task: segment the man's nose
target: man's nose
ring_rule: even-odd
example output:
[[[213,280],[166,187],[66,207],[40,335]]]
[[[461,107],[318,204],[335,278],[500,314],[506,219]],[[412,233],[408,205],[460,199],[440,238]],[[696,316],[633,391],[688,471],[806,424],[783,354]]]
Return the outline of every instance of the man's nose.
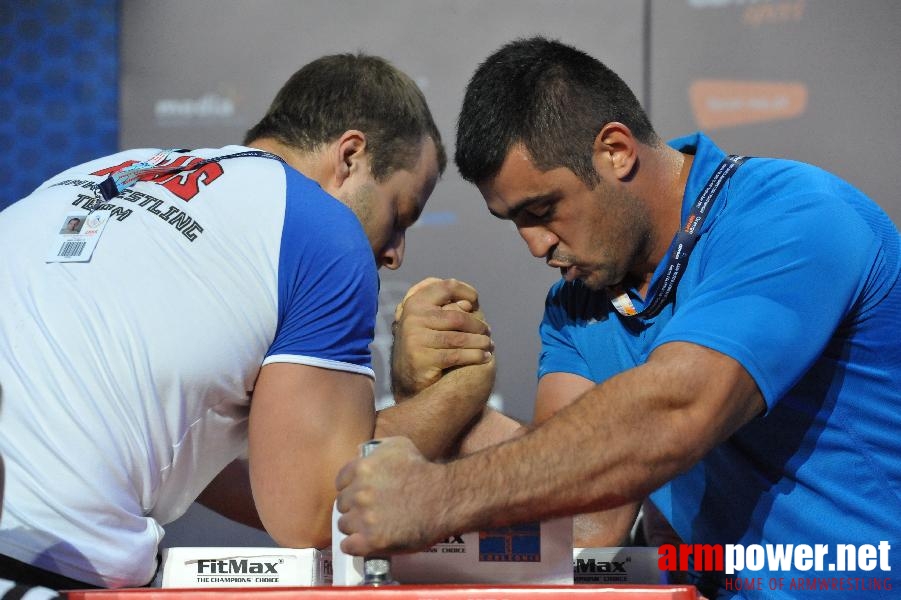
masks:
[[[379,257],[379,267],[384,267],[390,270],[397,270],[401,265],[403,261],[405,248],[405,234],[401,233],[396,235],[392,241],[381,253]]]
[[[550,231],[544,227],[536,226],[518,226],[517,228],[520,235],[527,245],[531,254],[537,258],[543,258],[547,257],[551,250],[560,240]]]

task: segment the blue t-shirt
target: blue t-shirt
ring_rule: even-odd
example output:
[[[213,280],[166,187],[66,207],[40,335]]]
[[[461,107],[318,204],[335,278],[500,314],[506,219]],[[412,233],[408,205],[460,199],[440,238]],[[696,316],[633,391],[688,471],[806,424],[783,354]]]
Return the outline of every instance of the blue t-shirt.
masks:
[[[706,455],[694,468],[658,489],[651,497],[686,543],[729,544],[829,544],[823,572],[768,570],[738,572],[735,576],[750,577],[890,578],[892,571],[829,572],[839,544],[891,544],[889,563],[901,568],[901,247],[897,228],[877,205],[844,181],[813,166],[785,160],[752,158],[736,172],[718,197],[672,301],[656,318],[634,322],[618,315],[603,292],[592,292],[579,282],[557,282],[550,291],[540,332],[543,344],[538,373],[567,372],[598,382],[644,362],[656,346],[677,340],[710,347],[737,360],[755,380],[768,409]],[[670,145],[695,156],[683,199],[683,220],[706,181],[726,155],[701,133],[676,140]],[[759,597],[778,597],[778,591],[764,590]],[[847,587],[836,595],[849,597]]]

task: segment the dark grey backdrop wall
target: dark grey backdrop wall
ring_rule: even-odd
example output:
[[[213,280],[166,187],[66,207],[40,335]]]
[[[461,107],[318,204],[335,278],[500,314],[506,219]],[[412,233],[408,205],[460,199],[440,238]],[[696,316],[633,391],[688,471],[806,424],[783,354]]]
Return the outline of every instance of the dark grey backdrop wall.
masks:
[[[901,179],[899,141],[901,127],[901,3],[895,0],[654,0],[650,20],[650,110],[662,136],[678,135],[690,128],[705,128],[727,152],[788,157],[823,166],[850,181],[882,205],[897,223],[901,225]]]
[[[901,224],[899,190],[901,67],[901,4],[895,0],[497,0],[195,0],[191,2],[123,0],[120,146],[197,147],[239,143],[245,130],[257,120],[282,82],[302,64],[322,54],[360,50],[385,56],[416,79],[425,92],[452,155],[455,121],[465,85],[476,65],[500,45],[516,37],[538,33],[562,39],[602,59],[630,83],[645,102],[662,136],[671,137],[704,128],[728,152],[791,157],[825,166],[850,180],[875,198]],[[558,274],[530,256],[512,227],[489,217],[475,188],[460,180],[451,164],[419,223],[408,233],[406,262],[399,272],[383,273],[381,307],[374,348],[380,395],[384,401],[391,312],[407,286],[426,276],[458,277],[477,285],[497,343],[499,371],[494,403],[521,420],[531,418],[538,341],[536,332],[546,290]],[[169,528],[164,545],[247,545],[272,543],[266,536],[224,522],[197,507]]]

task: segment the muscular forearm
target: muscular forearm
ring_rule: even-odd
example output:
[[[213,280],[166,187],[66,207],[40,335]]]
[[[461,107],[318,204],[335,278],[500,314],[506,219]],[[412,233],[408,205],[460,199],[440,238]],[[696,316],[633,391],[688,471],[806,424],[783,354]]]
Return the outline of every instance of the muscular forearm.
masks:
[[[486,406],[482,410],[479,416],[464,431],[456,450],[458,456],[468,455],[482,449],[508,440],[523,434],[527,431],[526,427],[512,418],[498,411]]]
[[[450,533],[612,508],[640,499],[699,460],[708,450],[760,413],[764,405],[754,381],[736,361],[712,350],[686,343],[669,343],[655,350],[646,364],[614,377],[584,393],[574,402],[526,434],[443,465],[425,460],[407,439],[394,438],[375,451],[372,456],[344,465],[336,480],[341,530],[349,535],[342,543],[343,551],[357,555],[420,549]]]
[[[673,344],[652,362],[619,375],[592,389],[539,427],[520,438],[443,466],[443,488],[454,492],[447,505],[448,527],[459,531],[589,511],[602,510],[641,500],[644,496],[695,463],[718,442],[759,413],[763,405],[750,377],[737,375],[734,361],[694,355],[696,348],[677,348],[688,344]],[[710,374],[699,383],[697,372]],[[582,460],[573,460],[576,450]]]
[[[449,371],[438,381],[408,400],[379,412],[376,420],[375,437],[404,436],[410,438],[425,457],[433,459],[445,456],[448,451],[456,445],[461,435],[481,413],[490,393],[493,383],[494,367],[492,363],[462,367]]]

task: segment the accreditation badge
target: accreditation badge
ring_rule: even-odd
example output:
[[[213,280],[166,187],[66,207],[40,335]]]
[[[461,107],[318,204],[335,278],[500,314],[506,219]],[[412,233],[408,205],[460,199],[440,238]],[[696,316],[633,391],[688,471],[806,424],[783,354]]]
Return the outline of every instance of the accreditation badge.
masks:
[[[55,235],[45,262],[85,262],[89,261],[110,218],[112,212],[108,210],[100,210],[89,212],[81,210],[68,212],[59,224],[59,228]]]

